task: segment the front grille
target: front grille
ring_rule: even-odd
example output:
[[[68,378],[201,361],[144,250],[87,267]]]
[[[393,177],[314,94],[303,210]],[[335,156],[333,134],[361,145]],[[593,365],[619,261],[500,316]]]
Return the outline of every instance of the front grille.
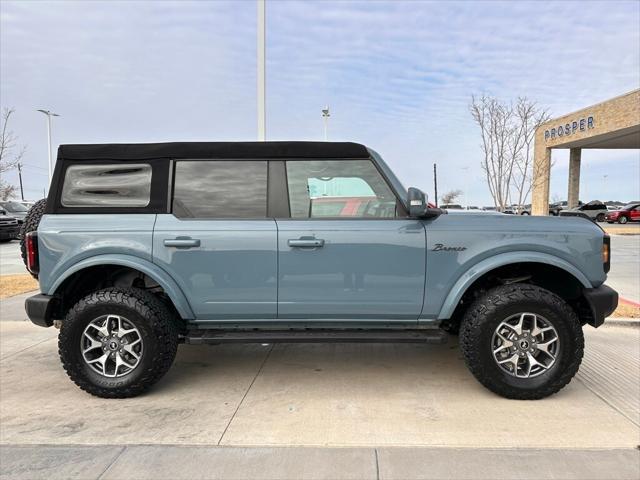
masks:
[[[5,226],[17,225],[18,223],[19,222],[15,219],[4,219],[0,218],[0,225]]]

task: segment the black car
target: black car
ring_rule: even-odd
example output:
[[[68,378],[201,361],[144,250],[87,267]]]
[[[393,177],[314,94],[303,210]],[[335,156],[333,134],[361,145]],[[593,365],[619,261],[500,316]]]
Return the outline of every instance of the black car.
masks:
[[[5,242],[13,240],[18,238],[19,234],[20,228],[18,221],[15,217],[9,215],[7,211],[4,208],[0,207],[0,242]]]

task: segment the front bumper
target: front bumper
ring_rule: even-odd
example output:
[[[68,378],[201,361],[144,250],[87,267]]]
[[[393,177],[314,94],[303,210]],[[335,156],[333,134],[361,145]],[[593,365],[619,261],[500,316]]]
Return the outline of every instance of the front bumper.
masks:
[[[39,294],[29,297],[25,301],[25,308],[28,318],[36,325],[44,327],[50,327],[53,323],[53,315],[56,305],[56,299],[52,296],[42,294]]]
[[[610,287],[606,285],[602,285],[592,289],[584,289],[583,292],[584,297],[591,311],[591,318],[588,323],[595,327],[598,327],[604,323],[605,318],[616,310],[618,303],[618,293]]]

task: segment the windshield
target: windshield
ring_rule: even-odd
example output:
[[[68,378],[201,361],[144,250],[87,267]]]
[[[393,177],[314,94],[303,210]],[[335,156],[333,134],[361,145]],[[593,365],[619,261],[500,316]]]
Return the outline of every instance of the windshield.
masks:
[[[621,210],[630,210],[634,208],[634,207],[638,205],[638,203],[630,203],[621,208]]]
[[[22,204],[17,202],[8,201],[10,202],[8,202],[3,203],[4,210],[5,209],[10,212],[27,212],[28,210],[29,209]]]

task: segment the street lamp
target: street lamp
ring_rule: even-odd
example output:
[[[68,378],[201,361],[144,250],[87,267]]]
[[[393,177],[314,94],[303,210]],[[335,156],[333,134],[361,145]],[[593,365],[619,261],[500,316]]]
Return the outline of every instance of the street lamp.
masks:
[[[322,110],[322,114],[324,125],[324,141],[326,142],[328,139],[328,120],[330,116],[329,106],[327,106]]]
[[[51,117],[56,117],[61,116],[48,110],[41,109],[36,110],[40,112],[47,116],[48,140],[48,174],[49,184],[51,183],[52,175],[52,147],[51,124]]]

